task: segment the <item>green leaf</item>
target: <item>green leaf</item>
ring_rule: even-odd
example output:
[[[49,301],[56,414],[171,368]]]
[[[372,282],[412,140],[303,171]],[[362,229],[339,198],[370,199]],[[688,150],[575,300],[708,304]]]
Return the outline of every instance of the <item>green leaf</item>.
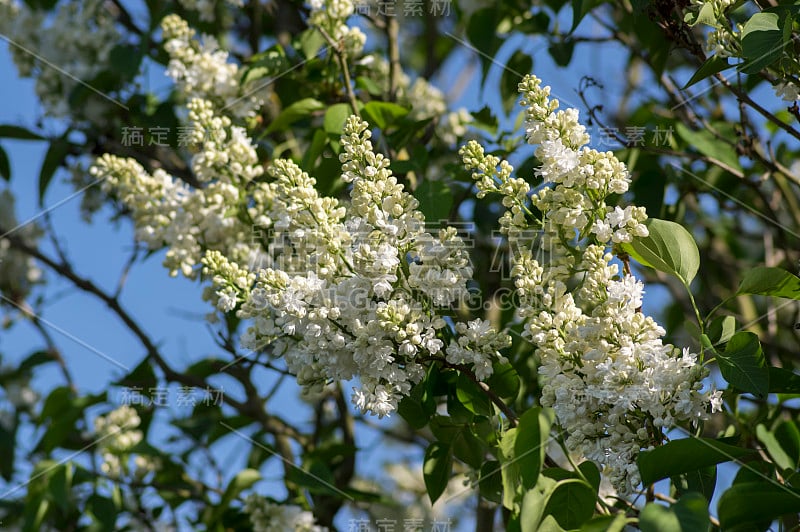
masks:
[[[370,78],[362,76],[358,76],[355,81],[355,85],[357,89],[366,91],[368,93],[373,96],[381,96],[384,92],[382,88],[373,80]]]
[[[474,12],[469,19],[466,29],[466,36],[475,49],[481,52],[478,56],[481,61],[484,79],[495,55],[504,41],[498,34],[496,29],[501,18],[501,11],[495,7],[485,7]]]
[[[662,505],[654,503],[649,503],[644,507],[639,516],[639,527],[642,532],[682,532],[681,526],[677,515],[668,508]]]
[[[780,268],[774,267],[756,267],[746,272],[738,290],[737,294],[750,294],[770,296],[785,298],[789,299],[800,300],[800,277]]]
[[[55,361],[52,354],[47,351],[36,351],[24,359],[19,365],[18,370],[23,373],[28,373],[37,366]]]
[[[466,374],[460,373],[457,380],[456,396],[459,402],[468,410],[474,414],[481,415],[490,416],[494,413],[491,401],[478,385],[473,382]]]
[[[48,428],[37,445],[36,449],[46,452],[49,452],[58,447],[65,447],[69,444],[68,439],[76,434],[76,424],[80,416],[80,409],[71,409],[53,419]]]
[[[430,415],[425,409],[421,402],[409,396],[405,396],[398,404],[398,413],[413,429],[418,430],[427,425],[430,419]]]
[[[774,367],[769,367],[769,393],[796,394],[800,394],[800,375],[786,369]]]
[[[699,532],[708,530],[710,522],[709,521],[708,502],[703,496],[697,493],[688,493],[669,508],[655,503],[647,504],[640,514],[639,526],[642,532]]]
[[[689,145],[705,156],[715,159],[734,169],[742,170],[739,161],[739,157],[734,146],[718,139],[714,134],[706,130],[693,131],[680,122],[675,122],[675,132]]]
[[[718,504],[718,511],[721,529],[727,532],[748,532],[755,529],[764,529],[774,520],[784,515],[800,514],[800,492],[780,484],[768,482],[747,482],[733,485],[721,497]]]
[[[242,492],[257,482],[261,479],[261,474],[254,469],[243,469],[232,478],[222,495],[218,504],[213,507],[207,507],[203,518],[208,526],[209,530],[216,530],[214,526],[221,523],[232,501]],[[298,469],[291,469],[292,473]]]
[[[633,203],[640,206],[644,207],[648,213],[656,216],[661,212],[664,202],[664,197],[667,181],[667,174],[659,167],[654,164],[654,160],[648,158],[639,160],[643,161],[636,170],[639,175],[631,184],[630,191],[633,195]],[[653,139],[663,144],[667,142],[666,135],[662,140],[660,132],[658,132],[659,139]],[[633,156],[634,152],[632,149],[629,153]]]
[[[251,486],[261,479],[260,473],[254,469],[244,469],[237,474],[229,483],[224,492],[218,505],[212,511],[210,522],[212,524],[216,523],[220,520],[232,501],[243,491]]]
[[[795,421],[788,420],[780,423],[774,430],[773,433],[781,448],[789,458],[791,465],[789,469],[796,470],[800,464],[800,429]]]
[[[224,360],[216,358],[204,358],[190,365],[185,371],[186,374],[203,379],[219,373],[221,368],[225,367],[228,363]]]
[[[708,501],[704,496],[698,493],[686,493],[679,499],[677,503],[673,504],[671,508],[678,517],[681,526],[681,530],[689,532],[708,530],[710,522],[709,520]]]
[[[521,386],[521,381],[519,375],[515,369],[511,364],[506,363],[504,364],[495,364],[492,375],[488,378],[486,382],[490,389],[501,398],[516,398]]]
[[[716,485],[717,473],[716,465],[705,468],[701,468],[695,471],[688,472],[671,478],[671,482],[676,491],[677,496],[680,497],[689,492],[696,492],[701,494],[708,500],[712,500]]]
[[[102,527],[102,530],[116,530],[116,520],[119,512],[112,499],[96,494],[92,494],[87,501],[87,509],[89,512]]]
[[[7,155],[4,149],[0,145],[0,177],[7,181],[10,181],[11,175],[10,163]]]
[[[450,447],[439,442],[433,442],[428,446],[424,458],[423,473],[425,485],[432,505],[439,498],[446,488],[450,478],[452,467],[452,455]]]
[[[547,33],[550,26],[551,19],[547,12],[542,10],[534,14],[529,11],[523,13],[521,22],[514,21],[515,29],[518,32],[528,34]]]
[[[400,119],[408,114],[409,109],[395,103],[389,102],[370,101],[364,106],[363,111],[365,119],[371,124],[383,130],[397,122]]]
[[[546,506],[557,485],[556,481],[547,477],[542,476],[537,484],[526,492],[523,498],[520,513],[520,524],[521,532],[537,532],[543,519]]]
[[[329,107],[324,116],[324,128],[325,132],[338,137],[342,134],[346,120],[352,113],[351,105],[344,103],[338,103]]]
[[[486,132],[491,135],[495,135],[497,133],[498,125],[498,121],[496,116],[494,116],[491,110],[488,106],[485,106],[478,111],[471,113],[474,120],[471,125]]]
[[[304,152],[301,167],[305,169],[309,168],[313,168],[325,148],[331,140],[324,130],[315,130],[311,143]],[[324,193],[325,187],[318,186],[317,188],[320,193]],[[318,179],[318,185],[321,183]]]
[[[597,0],[572,0],[572,24],[569,34],[575,31],[584,17],[593,9],[601,3]]]
[[[710,2],[703,4],[703,5],[698,13],[697,17],[689,26],[694,26],[701,23],[713,27],[719,27],[719,23],[717,21],[716,15],[714,12],[713,3]]]
[[[31,504],[30,511],[26,511],[25,521],[26,525],[22,528],[25,532],[43,529],[42,526],[50,508],[50,502],[44,498],[38,498],[33,500],[29,499],[28,503]]]
[[[510,112],[514,105],[518,97],[518,86],[523,76],[533,71],[533,61],[530,56],[521,51],[516,51],[508,60],[505,67],[502,71],[500,82],[500,91],[503,107],[506,113]]]
[[[770,65],[781,57],[784,48],[788,42],[783,41],[783,34],[779,25],[779,16],[775,13],[760,12],[753,15],[745,24],[741,33],[742,53],[747,60],[741,69],[746,73],[755,73]]]
[[[594,512],[595,500],[596,493],[592,486],[579,479],[567,479],[558,482],[546,505],[545,515],[552,515],[562,527],[571,530],[579,527],[591,518]]]
[[[18,423],[19,414],[14,413],[8,421],[9,426],[0,423],[0,476],[8,483],[14,474],[14,469],[16,449],[16,437],[19,424]]]
[[[480,469],[485,459],[485,454],[486,448],[482,441],[480,440],[468,430],[464,429],[455,436],[451,445],[452,451],[454,456],[476,470]]]
[[[490,460],[481,465],[480,472],[479,488],[481,496],[500,505],[503,499],[503,486],[500,462],[494,460]]]
[[[32,132],[25,128],[19,126],[6,124],[7,125],[0,125],[0,138],[9,138],[23,140],[45,140],[45,137]]]
[[[770,462],[758,460],[749,460],[747,466],[741,467],[737,471],[733,481],[733,485],[750,483],[751,482],[759,483],[765,480],[770,481],[775,478],[775,465]]]
[[[276,76],[286,71],[290,64],[287,58],[283,47],[279,43],[264,51],[251,57],[250,64],[245,70],[242,76],[240,84],[244,86],[253,81],[272,76]],[[263,83],[269,83],[275,80],[269,80]]]
[[[315,28],[311,28],[301,33],[298,37],[298,42],[300,50],[306,59],[312,58],[318,54],[320,48],[326,44],[325,39],[321,33]]]
[[[242,76],[240,84],[244,86],[253,81],[261,79],[269,75],[270,74],[270,70],[267,66],[253,65],[246,69]]]
[[[342,495],[334,486],[336,481],[329,465],[330,460],[314,459],[310,459],[305,463],[303,468],[292,468],[286,477],[288,481],[297,485],[311,493],[333,496]]]
[[[575,41],[571,39],[567,38],[561,41],[555,42],[549,46],[548,51],[556,64],[563,67],[568,66],[572,58],[575,46]]]
[[[459,433],[463,430],[464,426],[463,424],[455,423],[451,417],[440,415],[434,415],[430,422],[430,427],[435,437],[440,443],[449,445],[457,435]],[[464,411],[473,416],[465,408]]]
[[[133,80],[138,72],[143,56],[139,47],[129,44],[118,44],[111,49],[109,56],[109,64],[113,70],[121,76],[124,81]]]
[[[145,357],[130,373],[112,384],[118,386],[132,388],[139,388],[145,391],[156,386],[157,382],[156,376],[150,361],[149,357]]]
[[[551,515],[546,515],[537,528],[537,532],[565,532],[565,530],[561,527],[556,519]]]
[[[715,55],[706,60],[692,76],[683,87],[682,90],[684,90],[699,82],[711,76],[734,66],[729,64],[726,58],[723,58]]]
[[[699,267],[700,261],[698,248],[691,234],[679,224],[669,221],[653,218],[649,218],[645,223],[649,231],[649,236],[634,238],[632,243],[623,244],[622,248],[636,260],[642,264],[676,276],[688,287],[695,276]]]
[[[598,516],[586,523],[581,527],[580,532],[623,532],[628,521],[624,512],[619,512],[618,514],[610,516]]]
[[[587,460],[578,465],[578,469],[594,489],[596,495],[599,491],[601,480],[601,475],[597,466],[594,462]]]
[[[683,439],[674,440],[652,450],[641,452],[637,458],[640,474],[644,485],[649,485],[663,479],[687,473],[752,454],[754,451],[727,444],[713,439],[692,437]]]
[[[70,505],[70,492],[72,485],[72,465],[69,463],[59,465],[59,466],[47,474],[48,483],[47,494],[48,498],[60,509],[65,513]]]
[[[513,511],[517,511],[517,498],[520,492],[522,486],[521,467],[519,463],[515,458],[515,447],[518,430],[516,427],[505,431],[501,437],[498,447],[502,465],[501,473],[502,487],[502,503],[505,508]]]
[[[514,459],[520,470],[523,487],[530,488],[537,483],[541,470],[542,465],[544,461],[546,442],[549,437],[549,430],[550,422],[539,406],[528,409],[520,418],[517,427],[517,432],[514,445]]]
[[[735,332],[736,326],[736,319],[732,316],[719,316],[710,323],[707,331],[707,335],[712,345],[718,345],[726,343],[732,337]]]
[[[717,352],[717,361],[721,372],[726,381],[740,390],[751,393],[761,398],[766,397],[769,392],[769,371],[757,334],[750,332],[738,332],[729,340],[724,352]]]
[[[45,193],[57,169],[64,161],[69,151],[69,143],[64,139],[57,139],[52,141],[48,150],[45,155],[41,168],[39,178],[39,205],[43,204]]]
[[[436,180],[424,179],[414,192],[414,196],[419,202],[418,210],[425,216],[425,220],[430,223],[445,222],[448,220],[453,201],[453,195],[448,185],[442,181]]]
[[[764,445],[773,461],[782,469],[789,469],[794,470],[797,464],[796,460],[789,456],[783,448],[773,432],[769,431],[763,424],[759,424],[756,429],[756,434],[760,442]]]
[[[45,401],[40,414],[40,420],[54,419],[71,409],[72,400],[75,395],[70,388],[66,386],[61,386],[52,390]]]
[[[268,127],[266,131],[267,134],[277,131],[281,131],[285,129],[290,125],[295,122],[308,117],[314,112],[322,110],[326,107],[323,103],[313,98],[305,98],[291,104],[282,111]]]

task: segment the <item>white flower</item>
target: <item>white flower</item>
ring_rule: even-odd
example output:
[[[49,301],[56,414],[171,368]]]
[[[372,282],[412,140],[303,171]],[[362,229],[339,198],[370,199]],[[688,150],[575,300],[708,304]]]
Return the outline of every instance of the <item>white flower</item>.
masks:
[[[662,343],[663,329],[641,312],[643,285],[630,274],[618,279],[618,269],[606,247],[610,242],[627,242],[647,234],[646,214],[641,207],[608,207],[606,197],[627,191],[630,180],[626,167],[609,152],[600,153],[584,146],[590,141],[573,110],[557,111],[558,106],[537,78],[529,76],[519,85],[527,111],[528,141],[537,145],[536,156],[542,163],[536,174],[548,183],[529,198],[519,192],[526,189],[510,178],[511,169],[492,156],[486,156],[478,144],[470,143],[461,151],[466,167],[473,170],[480,195],[491,191],[503,195],[503,204],[509,209],[501,219],[504,231],[511,239],[533,229],[542,232],[543,247],[549,254],[541,264],[524,248],[513,247],[512,270],[522,303],[518,313],[525,319],[525,336],[532,341],[542,380],[541,405],[553,408],[559,425],[567,432],[567,449],[601,464],[618,492],[629,493],[641,482],[635,460],[641,449],[654,445],[649,426],[670,428],[679,421],[693,422],[706,417],[709,404],[713,412],[721,407],[719,393],[700,393],[705,370],[696,364],[696,355]],[[452,343],[447,347],[448,361],[461,364],[472,356],[466,346]],[[545,215],[540,226],[524,215],[529,201]],[[477,335],[477,331],[463,332],[460,342]],[[600,245],[585,237],[594,234]]]
[[[719,390],[716,390],[710,394],[709,399],[711,407],[711,412],[714,413],[723,411],[723,403],[722,394],[723,392]]]
[[[289,161],[275,160],[268,171],[274,180],[260,189],[266,209],[257,214],[273,221],[272,230],[283,245],[273,253],[273,266],[250,273],[218,250],[209,250],[203,260],[204,274],[211,277],[215,287],[207,297],[224,308],[233,308],[234,301],[243,301],[237,316],[254,322],[240,341],[255,350],[271,344],[273,355],[282,356],[300,384],[313,393],[330,381],[358,377],[361,384],[353,389],[352,401],[358,409],[383,417],[395,411],[401,398],[426,374],[421,360],[442,353],[447,337],[453,337],[447,358],[469,366],[478,378],[485,379],[492,373],[494,363],[503,360],[498,351],[510,343],[507,335],[495,332],[487,322],[458,323],[453,335],[438,312],[468,296],[467,282],[473,273],[463,241],[453,227],[440,230],[437,238],[423,230],[424,217],[417,210],[418,203],[391,174],[387,158],[373,151],[367,124],[356,117],[348,118],[341,140],[342,178],[351,183],[350,203],[341,207],[336,199],[319,197],[314,180]],[[298,253],[298,257],[281,255],[286,250]]]
[[[800,100],[800,86],[790,81],[785,82],[781,82],[775,85],[774,88],[776,96],[781,97],[783,101],[792,102]]]
[[[164,47],[170,57],[166,74],[174,80],[179,90],[187,100],[198,98],[213,102],[217,108],[226,110],[236,117],[243,118],[254,116],[264,102],[261,91],[246,90],[240,86],[241,71],[236,63],[228,61],[228,52],[221,49],[216,39],[212,36],[204,36],[202,42],[193,38],[195,33],[179,15],[171,14],[163,19],[161,23],[165,43]],[[201,0],[194,6],[204,14],[213,13],[213,3],[208,0]],[[192,5],[197,0],[191,0]]]
[[[113,478],[118,478],[131,471],[135,477],[141,479],[151,471],[158,469],[160,465],[157,460],[144,456],[135,456],[133,468],[129,467],[129,457],[130,450],[143,440],[143,433],[138,429],[141,420],[135,409],[126,404],[102,416],[97,417],[94,422],[96,446],[103,459],[101,470],[107,475]]]
[[[109,105],[114,105],[101,99],[89,99],[90,104],[83,106],[71,106],[68,99],[79,84],[79,80],[90,80],[109,67],[110,52],[120,40],[114,21],[100,0],[58,2],[53,13],[10,2],[0,2],[0,32],[11,42],[16,43],[9,50],[21,76],[36,78],[35,91],[47,114],[58,118],[71,114],[95,121],[104,120]]]
[[[38,399],[38,395],[35,391],[31,389],[27,382],[11,381],[4,385],[6,396],[11,404],[18,409],[29,409],[35,404]]]
[[[315,524],[314,516],[310,512],[304,511],[298,506],[286,504],[276,504],[252,492],[245,500],[244,511],[249,515],[254,532],[324,532],[328,529]]]

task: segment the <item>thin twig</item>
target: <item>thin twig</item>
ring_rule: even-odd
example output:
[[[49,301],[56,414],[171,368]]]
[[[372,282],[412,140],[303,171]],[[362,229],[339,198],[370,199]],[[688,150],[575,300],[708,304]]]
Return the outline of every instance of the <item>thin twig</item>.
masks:
[[[346,53],[343,47],[342,43],[337,43],[323,27],[317,26],[318,30],[334,52],[338,64],[343,74],[346,93],[354,114],[360,118],[360,113],[358,107],[358,102],[352,87],[351,79],[348,66]]]
[[[386,25],[387,45],[390,65],[389,76],[389,100],[393,101],[396,99],[399,81],[402,75],[402,71],[400,62],[399,45],[399,26],[396,17],[387,15],[386,18]]]
[[[800,141],[800,132],[784,122],[758,104],[746,93],[733,86],[721,73],[718,73],[714,76],[739,99],[743,101],[764,117]]]
[[[177,371],[169,365],[157,347],[139,324],[121,305],[118,299],[107,294],[92,281],[77,274],[70,264],[58,262],[25,242],[15,235],[5,236],[14,248],[36,259],[83,291],[94,296],[107,305],[141,343],[148,355],[162,371],[166,380],[201,389],[207,388],[208,383],[205,379]],[[302,444],[306,441],[306,437],[296,429],[281,419],[266,413],[258,397],[249,397],[247,402],[242,402],[226,395],[225,402],[241,414],[253,417],[267,431],[276,437],[283,436],[291,438]],[[248,382],[242,382],[246,389]]]

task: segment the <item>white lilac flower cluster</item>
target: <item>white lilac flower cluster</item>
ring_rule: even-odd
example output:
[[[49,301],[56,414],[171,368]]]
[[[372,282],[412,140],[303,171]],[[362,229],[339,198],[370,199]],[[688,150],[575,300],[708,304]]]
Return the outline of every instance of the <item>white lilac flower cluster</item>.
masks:
[[[618,491],[628,494],[641,482],[635,461],[640,450],[660,443],[663,432],[679,422],[692,422],[706,418],[709,405],[712,411],[721,409],[721,392],[702,391],[705,373],[694,354],[661,342],[665,331],[650,317],[641,312],[643,284],[631,275],[620,276],[608,247],[647,235],[644,209],[636,207],[612,207],[605,202],[610,195],[626,193],[631,179],[625,166],[610,152],[602,153],[585,146],[590,140],[574,109],[558,110],[559,104],[535,76],[527,76],[519,86],[527,111],[527,138],[541,164],[536,173],[544,184],[532,194],[526,181],[511,177],[512,167],[485,152],[474,140],[461,150],[467,168],[473,170],[480,195],[500,193],[507,210],[500,222],[509,239],[524,239],[531,229],[541,233],[545,254],[534,256],[531,246],[513,245],[513,272],[521,302],[520,315],[525,321],[525,335],[532,343],[542,379],[542,405],[554,408],[559,425],[566,431],[568,449],[602,465]],[[532,215],[530,205],[542,213],[540,220]]]
[[[6,190],[0,192],[0,293],[12,300],[18,302],[23,300],[30,292],[34,285],[41,281],[42,272],[36,265],[35,261],[28,255],[12,248],[10,240],[3,237],[7,234],[17,237],[30,247],[36,247],[36,243],[41,234],[41,229],[34,224],[30,223],[20,226],[14,214],[14,198],[10,191]]]
[[[79,86],[78,80],[89,82],[103,70],[108,67],[110,52],[120,37],[113,20],[103,8],[101,0],[59,2],[54,15],[42,10],[32,8],[29,3],[21,5],[11,0],[0,0],[0,32],[14,44],[8,47],[21,77],[36,77],[35,91],[47,114],[57,117],[64,117],[72,112],[68,102],[72,91]],[[103,100],[91,99],[92,104],[106,105]],[[89,110],[85,106],[80,112],[87,116]]]
[[[179,0],[179,2],[185,9],[197,12],[201,21],[212,22],[217,22],[217,6],[220,4],[226,4],[235,7],[244,7],[244,0],[224,0],[224,2],[216,0]]]
[[[164,263],[174,277],[179,272],[192,279],[196,276],[195,266],[199,264],[205,249],[217,249],[235,261],[246,263],[251,259],[254,247],[251,243],[252,227],[249,216],[255,216],[264,209],[259,199],[264,197],[256,192],[251,207],[244,204],[244,190],[252,180],[264,173],[254,146],[243,128],[233,126],[227,117],[214,115],[211,103],[205,100],[194,99],[189,102],[189,118],[193,125],[194,144],[200,147],[191,160],[194,175],[206,186],[195,189],[158,168],[151,175],[137,161],[107,154],[97,159],[90,171],[95,178],[104,178],[103,188],[130,209],[136,228],[136,237],[151,249],[168,248]]]
[[[309,3],[311,7],[309,18],[309,25],[320,28],[327,33],[335,42],[339,43],[348,57],[356,57],[362,53],[366,40],[366,35],[357,26],[348,26],[345,21],[355,12],[355,4],[350,0],[311,0]]]
[[[187,100],[198,98],[212,102],[216,109],[239,118],[249,118],[254,116],[264,103],[262,95],[263,89],[253,88],[250,83],[243,87],[241,83],[242,70],[237,64],[228,61],[228,52],[220,48],[218,41],[213,36],[204,35],[201,42],[194,38],[195,31],[189,27],[188,23],[177,15],[171,13],[161,21],[165,49],[170,57],[166,74],[174,80],[179,90]]]
[[[312,513],[294,505],[276,504],[252,492],[245,500],[244,511],[249,515],[254,532],[326,532],[327,528],[315,524],[315,519]]]
[[[102,416],[97,417],[94,422],[96,437],[96,446],[103,459],[101,470],[110,477],[117,479],[131,471],[134,478],[140,479],[158,468],[157,460],[140,455],[135,455],[133,468],[131,469],[128,461],[132,449],[143,440],[143,433],[138,428],[142,421],[135,409],[126,404]]]
[[[470,297],[466,284],[473,272],[462,240],[452,228],[442,228],[436,236],[424,231],[424,216],[417,210],[418,204],[390,172],[388,159],[373,150],[367,123],[354,115],[347,120],[341,140],[342,179],[352,185],[349,205],[340,205],[336,199],[318,196],[314,180],[291,161],[275,160],[268,171],[274,179],[261,192],[265,195],[262,221],[283,244],[272,259],[280,266],[260,269],[253,284],[248,270],[232,263],[226,255],[211,250],[204,259],[205,273],[213,278],[219,310],[228,311],[240,302],[236,316],[254,321],[241,340],[246,349],[270,351],[273,356],[282,356],[300,384],[313,392],[330,381],[360,378],[360,387],[354,388],[352,399],[356,407],[383,417],[396,409],[399,400],[425,375],[425,366],[437,359],[468,367],[482,380],[492,374],[492,364],[503,359],[498,352],[511,343],[508,337],[493,330],[486,321],[476,320],[465,324],[444,320],[442,313]]]

